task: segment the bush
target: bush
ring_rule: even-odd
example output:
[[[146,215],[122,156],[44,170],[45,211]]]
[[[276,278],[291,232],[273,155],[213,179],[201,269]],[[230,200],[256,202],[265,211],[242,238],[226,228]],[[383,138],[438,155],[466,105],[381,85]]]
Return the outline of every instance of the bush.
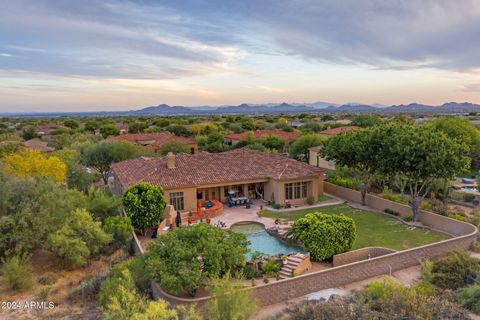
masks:
[[[134,230],[133,226],[132,226],[130,218],[126,217],[109,217],[104,221],[103,230],[107,233],[113,235],[113,243],[114,247],[119,248],[123,246],[127,246],[130,242],[132,238],[132,234]]]
[[[407,222],[409,222],[413,221],[413,217],[411,216],[406,216],[402,217],[403,220]]]
[[[351,178],[343,177],[330,176],[329,178],[328,176],[328,182],[347,188],[351,189],[358,190],[358,186],[356,182],[352,179]]]
[[[120,203],[119,199],[112,196],[106,190],[97,188],[90,187],[88,191],[88,198],[87,209],[92,215],[96,220],[102,221],[109,217],[116,216],[119,214],[118,210],[121,203]]]
[[[387,200],[393,201],[399,203],[404,203],[403,199],[401,194],[394,194],[392,190],[387,187],[384,187],[381,197]]]
[[[452,191],[450,195],[451,199],[454,200],[460,201],[463,200],[463,197],[465,193],[460,191]]]
[[[385,208],[384,211],[385,213],[390,214],[396,216],[400,216],[400,215],[397,211],[387,208]]]
[[[473,258],[466,252],[451,252],[433,262],[432,271],[432,283],[438,287],[445,289],[450,289],[455,290],[465,286],[479,275],[480,271],[480,259]]]
[[[319,212],[308,214],[304,217],[297,220],[292,227],[292,231],[295,238],[304,244],[312,259],[321,261],[332,257],[333,255],[345,252],[351,249],[356,237],[356,230],[354,220],[343,215],[326,214]]]
[[[282,208],[282,205],[278,203],[274,203],[272,206],[272,208],[277,209],[277,210]]]
[[[473,312],[479,314],[480,312],[480,284],[475,284],[468,287],[460,289],[457,293],[457,300],[460,305]]]
[[[310,197],[309,195],[306,199],[307,204],[309,205],[313,205],[315,201],[314,197],[310,195]]]
[[[466,218],[464,216],[456,214],[452,214],[448,216],[450,218],[461,221],[466,221]]]
[[[474,241],[476,242],[472,243],[470,250],[477,253],[480,253],[480,241]]]
[[[263,263],[262,266],[262,271],[268,276],[273,276],[279,273],[280,269],[281,269],[280,265],[276,262],[274,258],[270,257],[267,262]]]
[[[30,269],[30,261],[29,256],[25,255],[21,256],[17,255],[2,261],[3,263],[2,271],[5,278],[9,286],[12,290],[19,291],[23,291],[28,289],[32,287],[33,283],[33,276]]]
[[[166,205],[166,202],[163,189],[161,187],[152,185],[148,183],[140,183],[128,188],[123,195],[122,201],[126,214],[131,220],[133,226],[138,229],[141,229],[144,235],[146,229],[157,225],[162,219]]]
[[[463,200],[466,202],[471,202],[475,199],[475,195],[470,193],[464,193],[463,196]]]

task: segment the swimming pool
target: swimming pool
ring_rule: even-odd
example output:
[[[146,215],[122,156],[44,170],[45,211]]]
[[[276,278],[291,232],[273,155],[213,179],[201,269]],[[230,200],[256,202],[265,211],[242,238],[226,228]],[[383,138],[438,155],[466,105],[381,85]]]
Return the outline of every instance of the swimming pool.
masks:
[[[244,233],[250,242],[249,248],[252,252],[257,251],[261,252],[266,255],[287,254],[298,252],[304,253],[305,252],[303,248],[299,246],[289,244],[279,239],[275,236],[271,235],[267,232],[262,224],[253,222],[246,223],[242,223],[234,224],[231,228],[232,230],[237,232]],[[250,254],[247,254],[247,258],[251,258]]]
[[[465,186],[461,188],[463,189],[462,190],[470,191],[474,191],[479,192],[479,191],[476,187],[470,186]]]

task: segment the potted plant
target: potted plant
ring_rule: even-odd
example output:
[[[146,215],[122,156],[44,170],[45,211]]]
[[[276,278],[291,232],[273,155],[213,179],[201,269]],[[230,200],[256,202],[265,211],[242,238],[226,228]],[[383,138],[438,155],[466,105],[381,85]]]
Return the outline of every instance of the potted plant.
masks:
[[[289,264],[288,263],[288,256],[284,255],[281,257],[281,259],[283,263],[283,265]]]

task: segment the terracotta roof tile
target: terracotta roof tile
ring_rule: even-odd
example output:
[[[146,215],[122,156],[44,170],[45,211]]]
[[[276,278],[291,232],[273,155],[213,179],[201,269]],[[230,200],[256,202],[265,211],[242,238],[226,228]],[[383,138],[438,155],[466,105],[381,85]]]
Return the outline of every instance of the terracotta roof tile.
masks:
[[[343,127],[339,127],[325,130],[320,132],[320,134],[327,135],[337,135],[343,133],[359,130],[360,128],[361,127],[353,126],[341,126]]]
[[[166,157],[158,158],[139,158],[128,160],[114,164],[112,168],[115,174],[124,188],[140,182],[147,182],[161,186],[166,189],[170,189],[191,186],[197,186],[220,183],[234,183],[240,181],[258,179],[279,179],[279,180],[318,176],[323,170],[305,163],[294,160],[280,155],[251,150],[244,148],[221,153],[210,153],[200,152],[196,154],[175,154],[175,169],[168,169]]]
[[[24,142],[24,145],[28,148],[39,151],[44,152],[51,152],[55,150],[55,148],[48,146],[48,143],[44,141],[37,139],[32,139]]]
[[[254,138],[258,138],[266,136],[270,136],[270,135],[278,137],[287,142],[297,139],[300,135],[300,133],[295,131],[289,132],[284,131],[280,130],[259,130],[252,132],[253,131],[247,132],[229,134],[225,135],[225,138],[235,140],[245,140],[250,133]]]

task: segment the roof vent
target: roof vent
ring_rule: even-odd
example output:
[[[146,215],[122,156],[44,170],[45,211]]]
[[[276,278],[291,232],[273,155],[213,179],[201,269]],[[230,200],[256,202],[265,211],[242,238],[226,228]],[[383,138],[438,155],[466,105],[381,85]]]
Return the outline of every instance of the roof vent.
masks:
[[[174,169],[175,167],[175,155],[171,152],[170,151],[167,155],[167,168],[170,169]]]

